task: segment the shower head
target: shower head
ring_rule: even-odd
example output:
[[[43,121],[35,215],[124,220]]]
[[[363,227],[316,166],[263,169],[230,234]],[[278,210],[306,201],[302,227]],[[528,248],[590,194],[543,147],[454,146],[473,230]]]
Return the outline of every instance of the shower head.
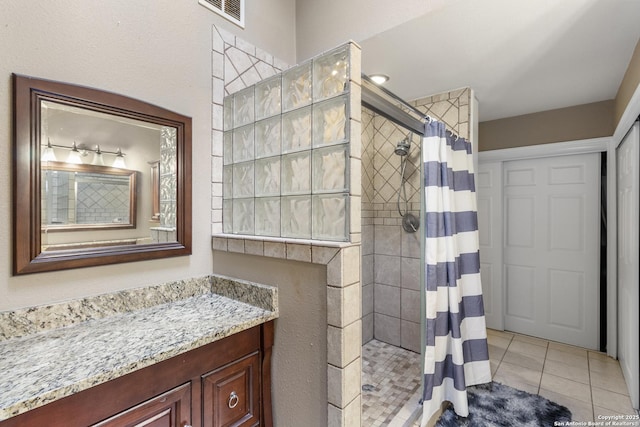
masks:
[[[399,141],[394,151],[395,154],[400,156],[403,157],[407,155],[408,155],[411,144],[411,141],[409,137],[407,137],[400,141]]]

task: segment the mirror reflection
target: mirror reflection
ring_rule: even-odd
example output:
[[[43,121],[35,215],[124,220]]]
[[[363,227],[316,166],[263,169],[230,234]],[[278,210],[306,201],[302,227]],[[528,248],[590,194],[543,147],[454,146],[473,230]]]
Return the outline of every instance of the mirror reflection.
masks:
[[[134,227],[136,219],[135,212],[135,171],[90,165],[69,165],[65,163],[52,161],[42,165],[42,175],[41,227],[44,232],[60,230],[70,230],[83,228]]]
[[[25,274],[191,255],[192,210],[191,159],[192,118],[150,103],[99,89],[13,74],[13,229],[13,275]]]
[[[176,128],[87,109],[48,100],[41,100],[41,240],[42,250],[139,244],[176,241]]]

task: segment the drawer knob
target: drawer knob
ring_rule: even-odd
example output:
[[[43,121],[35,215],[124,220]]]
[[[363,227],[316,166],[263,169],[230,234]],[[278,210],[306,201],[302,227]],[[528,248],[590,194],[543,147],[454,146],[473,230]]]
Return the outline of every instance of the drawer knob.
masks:
[[[232,391],[229,397],[228,403],[228,407],[231,409],[232,409],[236,407],[239,401],[239,398],[235,391]]]

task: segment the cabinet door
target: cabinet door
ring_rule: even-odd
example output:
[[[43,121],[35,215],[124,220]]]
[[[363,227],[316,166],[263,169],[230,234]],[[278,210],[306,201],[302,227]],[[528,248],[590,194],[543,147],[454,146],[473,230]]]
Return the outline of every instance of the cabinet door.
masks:
[[[184,427],[191,424],[191,385],[188,383],[173,389],[159,396],[144,402],[128,410],[124,411],[93,426],[94,427]]]
[[[260,391],[259,386],[260,364],[259,353],[257,352],[205,375],[202,379],[203,389],[203,410],[204,414],[203,427],[254,426],[259,425],[260,415]]]

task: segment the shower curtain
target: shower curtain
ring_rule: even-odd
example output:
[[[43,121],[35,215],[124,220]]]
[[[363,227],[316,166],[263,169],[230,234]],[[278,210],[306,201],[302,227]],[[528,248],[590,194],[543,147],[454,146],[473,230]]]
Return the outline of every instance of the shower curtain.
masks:
[[[477,212],[471,143],[448,132],[442,122],[429,121],[426,125],[423,147],[425,206],[425,290],[426,340],[424,358],[423,427],[446,400],[452,403],[457,415],[468,417],[467,386],[490,382],[491,378],[480,276]]]

